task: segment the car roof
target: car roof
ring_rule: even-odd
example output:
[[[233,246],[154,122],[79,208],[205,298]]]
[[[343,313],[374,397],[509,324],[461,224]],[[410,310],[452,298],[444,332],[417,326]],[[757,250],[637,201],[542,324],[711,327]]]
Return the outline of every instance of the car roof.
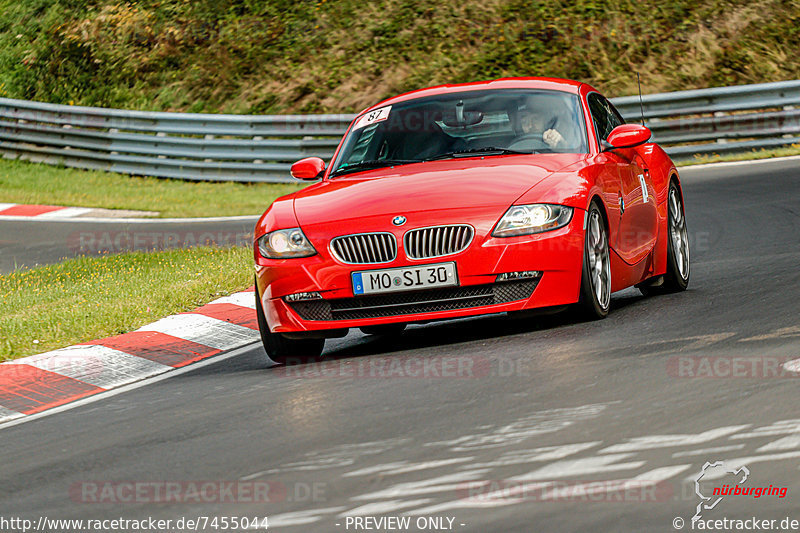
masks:
[[[382,101],[361,111],[359,115],[367,111],[413,99],[430,96],[434,96],[461,92],[494,89],[532,89],[555,90],[574,94],[578,94],[583,83],[574,80],[546,77],[511,77],[493,80],[456,84],[449,84],[425,88],[401,94]]]

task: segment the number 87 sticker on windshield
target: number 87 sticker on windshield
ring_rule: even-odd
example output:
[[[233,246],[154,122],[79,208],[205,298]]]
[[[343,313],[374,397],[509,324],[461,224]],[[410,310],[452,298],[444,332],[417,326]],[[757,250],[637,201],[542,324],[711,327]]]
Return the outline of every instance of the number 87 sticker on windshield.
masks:
[[[429,288],[454,286],[458,285],[456,266],[453,262],[420,266],[355,272],[352,273],[353,291],[355,295],[405,291]]]
[[[388,119],[392,106],[386,106],[369,112],[360,117],[353,127],[353,130],[357,130],[365,127],[371,124],[387,120]]]

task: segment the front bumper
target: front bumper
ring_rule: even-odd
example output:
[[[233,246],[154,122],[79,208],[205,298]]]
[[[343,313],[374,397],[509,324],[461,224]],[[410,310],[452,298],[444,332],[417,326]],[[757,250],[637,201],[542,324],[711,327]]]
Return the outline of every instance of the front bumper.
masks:
[[[302,228],[318,250],[318,255],[302,259],[268,260],[256,255],[257,288],[270,329],[274,333],[286,333],[357,327],[402,322],[419,322],[571,304],[578,300],[580,284],[584,237],[584,211],[576,209],[571,222],[563,228],[540,234],[508,238],[493,238],[490,234],[496,219],[496,213],[472,213],[460,220],[469,220],[476,230],[475,238],[468,249],[458,254],[422,262],[406,259],[401,246],[396,260],[389,264],[371,265],[345,265],[336,260],[328,250],[330,238],[347,233],[333,227]],[[451,261],[455,261],[460,286],[373,295],[353,295],[350,272]],[[539,270],[541,276],[535,279],[496,282],[499,273]],[[301,292],[319,292],[324,299],[288,303],[283,296]],[[396,232],[398,243],[402,243],[402,232],[409,228],[392,228]],[[368,220],[358,227],[371,230]]]

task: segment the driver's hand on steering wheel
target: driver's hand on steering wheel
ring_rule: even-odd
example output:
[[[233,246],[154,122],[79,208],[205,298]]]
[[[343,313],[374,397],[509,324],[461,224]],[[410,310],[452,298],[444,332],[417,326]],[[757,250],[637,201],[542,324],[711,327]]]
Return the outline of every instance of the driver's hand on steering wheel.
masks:
[[[559,144],[565,141],[564,137],[555,129],[548,129],[543,133],[542,137],[543,141],[547,144],[552,148],[556,148]]]

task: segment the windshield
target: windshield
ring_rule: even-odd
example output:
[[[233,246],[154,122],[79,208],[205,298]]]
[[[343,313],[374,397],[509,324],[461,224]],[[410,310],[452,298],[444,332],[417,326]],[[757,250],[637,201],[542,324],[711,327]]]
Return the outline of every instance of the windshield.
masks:
[[[560,91],[503,89],[455,93],[411,100],[373,110],[358,117],[350,131],[332,167],[331,176],[385,166],[478,155],[499,155],[511,153],[584,153],[588,151],[583,117],[578,96]]]

